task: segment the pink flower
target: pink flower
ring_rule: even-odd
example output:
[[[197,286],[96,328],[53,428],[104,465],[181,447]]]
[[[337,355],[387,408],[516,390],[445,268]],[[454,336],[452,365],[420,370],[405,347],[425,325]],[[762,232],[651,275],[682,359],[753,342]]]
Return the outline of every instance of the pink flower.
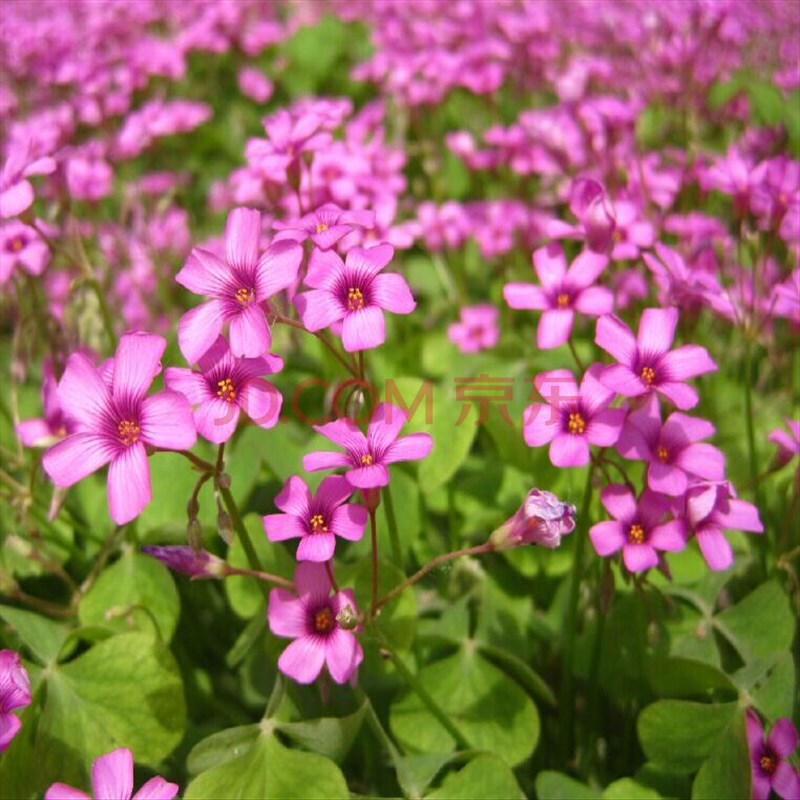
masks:
[[[0,752],[4,751],[18,732],[22,724],[20,718],[11,712],[16,709],[28,706],[31,701],[31,693],[29,677],[21,662],[20,656],[12,650],[0,650]]]
[[[15,428],[17,435],[26,447],[38,447],[49,446],[57,440],[74,431],[74,425],[65,418],[57,397],[57,382],[50,363],[46,362],[44,368],[44,374],[42,388],[42,403],[45,417],[20,421]]]
[[[428,433],[415,433],[398,438],[399,431],[406,421],[406,414],[393,404],[383,403],[378,406],[372,416],[366,437],[351,419],[341,419],[313,428],[319,433],[345,449],[345,453],[325,451],[319,451],[306,454],[303,458],[303,468],[308,471],[316,471],[342,467],[348,469],[344,476],[352,486],[363,489],[385,486],[389,481],[388,465],[400,461],[424,459],[433,447],[433,440]]]
[[[17,144],[12,149],[0,175],[0,218],[15,217],[27,210],[33,204],[34,198],[33,187],[27,178],[36,175],[51,174],[56,168],[56,163],[52,158],[44,157],[30,161],[30,148]]]
[[[785,423],[789,430],[789,433],[780,428],[773,429],[768,436],[768,440],[774,443],[778,446],[778,451],[776,455],[776,462],[781,466],[785,465],[800,453],[800,420],[796,420],[784,419]]]
[[[142,552],[157,559],[174,571],[188,575],[194,579],[223,577],[226,573],[227,567],[226,562],[214,555],[204,550],[195,550],[189,546],[145,546],[141,548]]]
[[[538,447],[550,442],[549,456],[552,463],[559,467],[583,466],[590,461],[589,444],[604,447],[613,445],[618,439],[625,417],[625,410],[606,408],[615,395],[597,380],[603,366],[594,363],[585,373],[579,390],[571,372],[563,369],[538,374],[534,382],[537,390],[547,402],[533,404],[525,410],[523,436],[530,447]]]
[[[273,94],[274,88],[272,81],[259,69],[255,67],[244,67],[238,72],[237,81],[240,91],[245,95],[258,103],[266,103]]]
[[[274,238],[274,242],[287,239],[300,242],[310,238],[316,247],[322,250],[329,250],[345,236],[358,228],[369,229],[375,225],[375,213],[367,210],[343,210],[331,202],[322,206],[312,213],[307,214],[297,221],[289,223],[279,221],[273,222],[273,228],[280,231]]]
[[[569,206],[571,211],[579,221],[579,225],[575,226],[558,220],[553,220],[547,227],[547,233],[550,238],[574,238],[583,239],[589,249],[597,253],[608,253],[612,246],[616,223],[615,212],[605,189],[601,183],[591,178],[578,178],[572,183]]]
[[[395,251],[391,245],[383,244],[368,249],[353,247],[347,254],[345,263],[334,251],[313,250],[305,283],[313,289],[296,295],[295,304],[306,328],[313,333],[343,319],[342,340],[345,351],[351,352],[377,347],[385,341],[385,323],[383,310],[401,314],[410,314],[416,305],[405,279],[397,273],[380,274],[393,257]]]
[[[677,519],[666,522],[660,522],[669,508],[666,498],[647,490],[643,492],[638,503],[630,487],[613,483],[601,492],[601,503],[614,520],[599,522],[590,528],[589,535],[598,555],[607,556],[621,549],[626,568],[631,572],[640,572],[656,566],[659,558],[657,551],[678,552],[686,547],[685,521]]]
[[[72,354],[57,389],[57,397],[65,415],[76,423],[76,431],[46,451],[43,458],[44,469],[58,487],[68,487],[109,463],[108,484],[108,500],[111,517],[118,524],[124,524],[135,518],[152,499],[146,446],[170,450],[189,449],[196,443],[196,433],[189,405],[182,395],[167,390],[145,398],[159,366],[167,342],[159,336],[136,332],[122,335],[113,362],[111,379],[107,382],[84,354]]]
[[[521,508],[508,520],[491,534],[490,540],[496,550],[502,550],[519,545],[529,544],[538,545],[553,549],[560,545],[562,535],[568,534],[574,530],[576,521],[576,510],[574,505],[562,502],[551,492],[534,488],[528,494]]]
[[[13,220],[0,225],[0,286],[6,283],[12,276],[16,268],[20,268],[30,275],[37,276],[42,274],[50,259],[50,253],[48,248],[33,228],[28,226],[17,220]]]
[[[68,160],[66,166],[66,174],[67,184],[70,194],[77,199],[91,201],[96,201],[112,193],[113,171],[108,162],[101,158],[93,157],[75,157]]]
[[[653,393],[642,408],[629,413],[616,446],[617,451],[626,459],[648,461],[647,484],[651,490],[672,496],[681,496],[686,492],[691,478],[698,478],[711,481],[720,481],[724,478],[725,456],[714,446],[699,441],[715,434],[715,427],[708,421],[690,417],[680,412],[672,412],[662,426],[658,397]]]
[[[281,654],[277,667],[285,674],[301,684],[313,683],[325,665],[335,682],[342,684],[351,679],[363,659],[363,651],[353,632],[342,627],[338,618],[343,611],[353,619],[358,612],[352,590],[342,590],[330,596],[331,584],[323,564],[303,562],[297,566],[294,578],[297,596],[284,589],[274,589],[270,592],[268,614],[270,630],[274,635],[295,639]]]
[[[460,311],[460,321],[449,326],[447,331],[448,337],[463,353],[472,353],[494,347],[497,343],[500,333],[498,325],[499,312],[494,306],[486,304],[464,307]]]
[[[636,397],[654,391],[661,393],[682,411],[694,407],[699,400],[696,390],[684,383],[687,379],[718,369],[705,348],[697,345],[685,345],[671,350],[678,318],[678,311],[674,308],[650,308],[643,311],[637,338],[619,318],[612,315],[602,316],[597,323],[595,342],[621,363],[605,367],[600,379],[605,386],[626,397]]]
[[[294,283],[303,254],[302,248],[294,242],[273,243],[259,259],[261,216],[257,210],[238,208],[229,213],[226,230],[226,258],[224,262],[209,251],[194,247],[185,265],[176,277],[176,281],[194,293],[208,296],[213,299],[185,313],[178,324],[178,339],[182,353],[189,363],[193,364],[210,349],[220,334],[224,324],[230,323],[230,347],[236,357],[256,358],[268,352],[271,344],[271,335],[264,311],[269,297]]]
[[[764,730],[758,716],[753,709],[748,709],[746,716],[746,729],[751,762],[751,773],[752,777],[751,800],[768,800],[771,789],[784,800],[794,800],[800,796],[800,775],[788,760],[798,746],[798,732],[789,718],[781,718],[776,721],[765,743]]]
[[[346,502],[355,489],[343,476],[329,476],[323,480],[313,497],[304,481],[297,476],[291,476],[275,500],[275,505],[285,513],[265,515],[262,520],[269,541],[281,541],[293,538],[301,538],[297,550],[297,560],[321,562],[330,560],[334,555],[336,535],[350,541],[357,541],[362,538],[368,515],[367,509],[360,505]]]
[[[232,355],[225,339],[221,335],[207,352],[197,360],[201,371],[172,367],[165,370],[164,381],[167,388],[184,396],[194,408],[193,417],[198,433],[210,441],[217,444],[228,441],[236,429],[241,411],[245,412],[255,424],[268,430],[278,422],[283,399],[279,391],[260,376],[273,374],[282,369],[283,363],[278,356],[268,355],[256,358],[237,358]]]
[[[543,310],[537,333],[538,348],[547,349],[558,347],[567,341],[570,335],[576,310],[587,315],[596,316],[611,313],[613,306],[613,294],[609,289],[592,285],[609,262],[606,256],[586,250],[576,257],[568,270],[562,246],[554,243],[533,252],[533,263],[542,286],[524,283],[509,283],[504,288],[504,296],[508,304],[515,309]]]
[[[92,766],[92,791],[95,800],[131,800],[133,789],[133,754],[128,748],[120,748],[96,758]],[[133,800],[172,800],[179,790],[179,786],[160,777],[154,777],[145,783],[133,797]],[[62,783],[55,783],[50,786],[45,795],[45,800],[91,800],[88,794]]]
[[[759,533],[763,533],[763,526],[760,520],[758,509],[752,504],[736,498],[733,488],[729,483],[724,481],[715,483],[699,483],[689,488],[685,502],[685,515],[688,525],[688,532],[696,538],[702,554],[710,569],[715,571],[727,569],[733,563],[733,554],[729,543],[722,532],[729,529]]]

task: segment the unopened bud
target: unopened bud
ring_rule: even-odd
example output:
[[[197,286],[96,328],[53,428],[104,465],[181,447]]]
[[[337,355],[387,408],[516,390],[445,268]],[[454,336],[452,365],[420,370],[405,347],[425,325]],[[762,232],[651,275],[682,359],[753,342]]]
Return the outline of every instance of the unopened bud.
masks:
[[[196,519],[199,512],[199,504],[196,496],[193,494],[187,503],[187,515],[190,522]]]
[[[380,503],[381,496],[379,488],[372,488],[368,489],[362,489],[361,492],[362,500],[368,511],[373,512],[377,509]]]
[[[217,482],[221,489],[229,489],[231,485],[231,479],[229,474],[223,472],[218,475]]]
[[[196,550],[187,546],[144,546],[141,551],[154,557],[171,569],[182,574],[186,574],[195,579],[223,577],[227,571],[227,565],[223,560],[203,550]]]
[[[551,549],[560,546],[561,536],[570,533],[575,527],[576,508],[571,504],[562,502],[550,492],[533,488],[528,494],[521,508],[508,520],[491,534],[490,540],[495,550],[503,550],[523,544],[537,544]]]
[[[187,536],[190,547],[195,551],[201,550],[203,537],[203,528],[199,521],[195,517],[187,523]]]
[[[234,531],[231,518],[227,512],[220,510],[217,517],[217,523],[218,531],[222,539],[229,545],[233,544],[234,536]]]
[[[336,620],[340,627],[346,630],[352,630],[356,628],[358,624],[358,617],[353,608],[348,604],[343,607],[336,616]]]

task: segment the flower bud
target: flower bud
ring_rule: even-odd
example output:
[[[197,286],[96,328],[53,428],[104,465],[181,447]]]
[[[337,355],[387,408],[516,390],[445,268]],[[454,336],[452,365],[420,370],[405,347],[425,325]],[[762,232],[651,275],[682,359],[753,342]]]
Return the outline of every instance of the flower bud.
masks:
[[[220,510],[217,517],[217,523],[218,531],[221,537],[226,544],[231,545],[234,539],[234,530],[232,520],[230,516],[227,512]]]
[[[550,492],[533,488],[527,496],[521,508],[508,520],[491,534],[490,540],[495,550],[502,550],[524,544],[536,544],[555,549],[560,545],[562,535],[570,533],[575,527],[576,508],[571,504],[562,502]]]
[[[192,550],[197,551],[201,550],[202,546],[203,532],[202,526],[196,518],[192,518],[187,525],[187,539]]]
[[[231,479],[228,473],[223,472],[218,475],[217,481],[220,488],[225,489],[229,489],[231,485]]]
[[[381,498],[381,490],[378,488],[361,489],[362,502],[368,510],[368,511],[373,512],[378,508]]]
[[[171,569],[182,574],[186,574],[195,579],[223,577],[227,571],[227,565],[223,560],[203,550],[195,550],[189,546],[143,546],[141,551],[154,557]]]
[[[354,630],[358,624],[358,616],[349,604],[343,607],[336,616],[336,620],[340,627],[345,630]]]

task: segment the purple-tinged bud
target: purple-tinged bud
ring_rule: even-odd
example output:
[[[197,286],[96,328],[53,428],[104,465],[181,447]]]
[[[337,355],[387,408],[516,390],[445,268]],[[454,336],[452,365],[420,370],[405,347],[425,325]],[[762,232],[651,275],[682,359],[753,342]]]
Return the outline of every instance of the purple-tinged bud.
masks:
[[[615,212],[603,185],[595,180],[587,178],[579,178],[572,184],[570,202],[570,210],[579,220],[584,230],[586,244],[590,250],[600,253],[608,253],[613,243],[613,238],[616,227]]]
[[[180,546],[145,546],[141,548],[143,552],[156,558],[174,571],[188,575],[194,579],[206,579],[222,577],[227,574],[227,564],[221,559],[203,550],[195,551],[192,547],[184,545]]]
[[[527,496],[521,508],[508,520],[491,534],[490,540],[495,550],[502,550],[525,544],[537,544],[551,549],[559,546],[562,536],[574,530],[576,522],[576,509],[572,504],[561,502],[552,492],[536,489],[532,489]]]

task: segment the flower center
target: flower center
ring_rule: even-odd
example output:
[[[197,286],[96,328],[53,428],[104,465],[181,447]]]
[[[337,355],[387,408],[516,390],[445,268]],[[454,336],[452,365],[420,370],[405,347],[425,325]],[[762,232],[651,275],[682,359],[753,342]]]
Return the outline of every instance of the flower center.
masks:
[[[368,466],[373,464],[373,456],[370,454],[364,454],[360,457],[360,461],[362,465]]]
[[[255,296],[255,290],[252,288],[243,288],[236,289],[235,295],[234,296],[237,302],[244,306],[248,306]]]
[[[644,366],[641,370],[640,375],[641,379],[648,385],[651,385],[655,379],[655,371],[652,367],[648,366]]]
[[[334,621],[332,613],[329,608],[326,607],[317,611],[314,616],[314,627],[317,633],[327,633],[331,631],[334,625]]]
[[[217,395],[228,403],[234,402],[236,398],[236,393],[231,378],[225,378],[217,382],[218,387],[217,391]]]
[[[568,429],[570,433],[580,435],[584,434],[586,427],[586,422],[578,411],[569,413],[568,424]]]
[[[645,540],[645,532],[643,527],[638,524],[632,524],[629,530],[628,537],[629,542],[636,544],[642,544]]]
[[[312,533],[314,534],[322,532],[328,532],[328,527],[325,523],[324,515],[318,513],[313,515],[310,520],[310,524]]]
[[[567,307],[570,298],[568,294],[564,293],[560,293],[557,297],[557,304],[559,308],[563,308]]]
[[[121,440],[125,446],[130,446],[138,441],[140,433],[140,428],[134,421],[128,420],[123,420],[118,423],[118,432]]]
[[[17,235],[11,239],[8,245],[8,249],[12,252],[17,252],[21,251],[24,247],[26,243],[25,239],[21,235]]]
[[[318,234],[328,230],[328,225],[324,223],[318,223],[316,226],[316,233]]]
[[[363,292],[358,288],[352,287],[348,289],[348,310],[351,311],[359,310],[363,308],[365,303]]]
[[[772,775],[777,768],[778,764],[777,760],[772,754],[765,754],[760,757],[759,763],[761,770],[768,775]]]
[[[656,453],[657,457],[661,463],[666,463],[669,457],[669,453],[666,447],[662,446],[657,448]]]

